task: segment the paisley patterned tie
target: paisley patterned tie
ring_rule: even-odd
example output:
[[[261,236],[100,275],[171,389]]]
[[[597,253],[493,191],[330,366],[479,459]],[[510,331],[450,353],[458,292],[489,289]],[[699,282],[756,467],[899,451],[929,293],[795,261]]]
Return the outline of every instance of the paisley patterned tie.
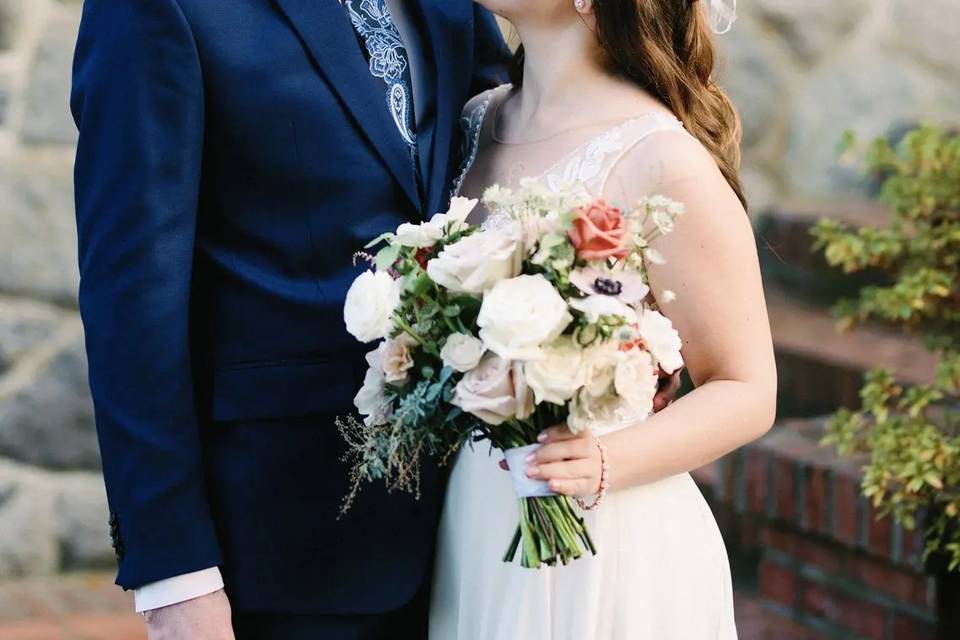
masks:
[[[415,128],[411,74],[408,55],[400,34],[392,18],[384,0],[341,0],[366,52],[371,74],[385,83],[387,106],[401,136],[408,147],[416,170],[417,142]]]

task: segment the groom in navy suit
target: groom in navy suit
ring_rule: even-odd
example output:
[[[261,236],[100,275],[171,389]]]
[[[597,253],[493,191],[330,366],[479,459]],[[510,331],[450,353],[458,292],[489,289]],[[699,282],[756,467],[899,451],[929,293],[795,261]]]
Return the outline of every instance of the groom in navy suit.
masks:
[[[347,482],[334,416],[349,411],[360,380],[363,349],[346,334],[340,317],[346,289],[356,274],[350,256],[378,233],[445,209],[457,155],[459,111],[470,96],[501,81],[508,54],[492,16],[465,0],[86,0],[75,60],[72,108],[80,133],[76,165],[76,196],[81,275],[80,304],[86,330],[91,380],[121,586],[133,590],[152,638],[343,638],[424,637],[426,594],[442,487],[438,473],[426,478],[421,500],[366,489],[352,512],[336,520]]]

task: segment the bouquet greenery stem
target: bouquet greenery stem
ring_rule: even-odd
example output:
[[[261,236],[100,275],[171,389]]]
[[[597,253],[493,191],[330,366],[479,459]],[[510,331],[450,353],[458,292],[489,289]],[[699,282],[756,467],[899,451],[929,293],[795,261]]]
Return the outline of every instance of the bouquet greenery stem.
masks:
[[[539,568],[544,565],[555,566],[558,560],[563,565],[582,556],[585,550],[595,555],[596,549],[583,519],[578,513],[571,498],[561,495],[525,497],[518,498],[520,522],[503,558],[504,562],[513,562],[519,549],[521,566],[528,568]],[[503,450],[535,444],[539,435],[548,419],[554,424],[560,422],[552,405],[540,405],[531,420],[511,420],[504,423],[497,430],[481,429],[496,447]]]

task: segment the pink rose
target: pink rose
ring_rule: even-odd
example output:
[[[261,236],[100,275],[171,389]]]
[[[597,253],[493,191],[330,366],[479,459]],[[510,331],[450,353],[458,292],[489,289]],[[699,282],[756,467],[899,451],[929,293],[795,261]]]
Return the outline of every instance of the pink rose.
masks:
[[[589,261],[597,261],[612,257],[620,259],[626,257],[630,250],[624,245],[628,231],[620,209],[610,206],[601,198],[586,207],[579,207],[572,222],[572,228],[568,231],[568,235],[580,258]]]

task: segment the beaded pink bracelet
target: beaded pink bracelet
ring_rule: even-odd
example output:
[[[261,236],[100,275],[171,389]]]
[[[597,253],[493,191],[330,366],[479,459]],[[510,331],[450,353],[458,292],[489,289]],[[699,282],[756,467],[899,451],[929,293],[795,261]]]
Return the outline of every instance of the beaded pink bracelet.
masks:
[[[591,504],[587,505],[584,500],[578,497],[573,498],[577,504],[583,511],[591,511],[600,507],[604,501],[609,487],[609,468],[607,460],[607,447],[598,440],[595,442],[600,452],[601,466],[601,474],[598,491],[594,500]]]

